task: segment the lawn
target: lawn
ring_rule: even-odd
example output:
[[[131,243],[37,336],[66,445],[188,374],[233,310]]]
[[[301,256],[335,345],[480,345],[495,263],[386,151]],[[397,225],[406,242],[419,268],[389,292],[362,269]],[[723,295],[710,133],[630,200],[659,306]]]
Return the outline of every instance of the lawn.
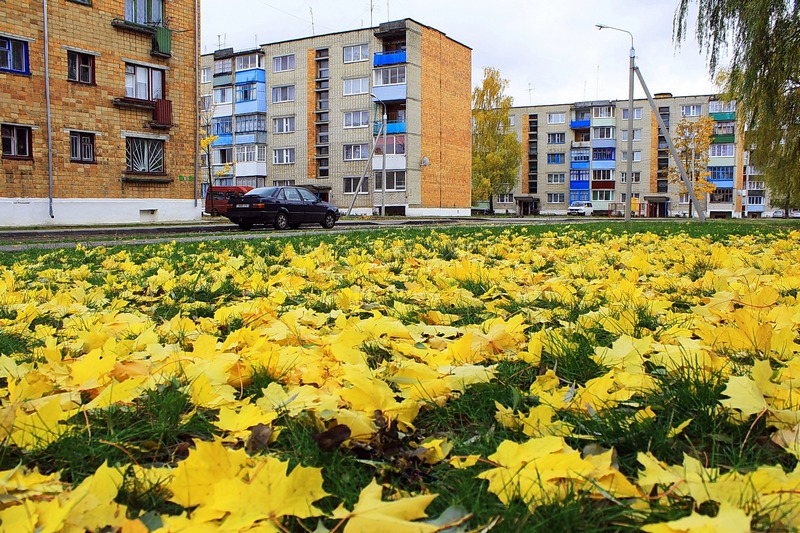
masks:
[[[32,251],[0,255],[0,430],[0,523],[8,531],[308,531],[327,532],[602,531],[790,531],[800,528],[800,302],[800,233],[792,223],[674,223],[592,224],[498,228],[398,229],[293,238]]]

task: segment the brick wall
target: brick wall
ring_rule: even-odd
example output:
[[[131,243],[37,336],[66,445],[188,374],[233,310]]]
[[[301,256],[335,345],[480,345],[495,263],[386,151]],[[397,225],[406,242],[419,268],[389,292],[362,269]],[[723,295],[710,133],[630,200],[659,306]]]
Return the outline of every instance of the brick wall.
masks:
[[[430,165],[422,168],[421,187],[422,207],[469,208],[471,204],[471,49],[450,39],[440,32],[430,28],[423,28],[422,37],[421,99],[422,103],[422,123],[421,156],[428,158]],[[416,163],[410,160],[409,165]]]
[[[124,19],[125,0],[114,0],[85,5],[66,1],[49,3],[48,19],[53,168],[53,193],[56,198],[193,198],[195,193],[194,175],[196,158],[195,141],[197,108],[195,94],[197,75],[195,68],[198,41],[195,37],[195,0],[174,0],[165,3],[165,17],[172,32],[171,58],[151,56],[152,38],[150,34],[121,29],[112,25],[112,19]],[[7,0],[3,5],[4,16],[0,22],[0,34],[33,39],[28,44],[30,75],[0,73],[0,122],[33,126],[33,160],[1,159],[0,164],[0,197],[48,197],[48,174],[43,17],[41,5],[23,0]],[[173,127],[165,130],[151,128],[147,123],[153,120],[153,110],[124,108],[113,105],[113,98],[125,97],[125,60],[165,69],[165,98],[172,101]],[[126,183],[121,179],[126,175],[124,131],[165,136],[165,176],[167,183]],[[82,51],[94,57],[95,83],[90,85],[67,80],[67,55],[69,50]],[[70,162],[69,133],[72,129],[95,133],[95,163]]]

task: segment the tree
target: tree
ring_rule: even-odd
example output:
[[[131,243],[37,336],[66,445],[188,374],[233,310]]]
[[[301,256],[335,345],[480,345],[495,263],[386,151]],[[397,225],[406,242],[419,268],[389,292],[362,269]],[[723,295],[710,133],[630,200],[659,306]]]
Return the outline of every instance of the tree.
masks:
[[[200,152],[201,156],[205,156],[205,164],[207,173],[208,185],[207,196],[212,197],[210,215],[217,216],[216,204],[213,200],[213,180],[214,176],[222,176],[231,171],[230,164],[226,164],[224,168],[214,174],[212,171],[212,163],[213,143],[220,137],[211,133],[213,126],[213,105],[207,109],[201,111],[200,116]]]
[[[679,154],[688,178],[692,184],[695,194],[701,199],[716,189],[716,185],[707,179],[710,174],[708,167],[711,143],[715,121],[711,117],[705,116],[693,121],[684,117],[676,126],[673,141],[676,149]],[[678,171],[677,167],[671,166],[668,172],[669,182],[681,184],[681,194],[689,193]],[[692,218],[692,203],[689,202],[689,217]]]
[[[474,203],[489,198],[489,211],[493,213],[493,196],[501,194],[506,194],[514,190],[517,183],[522,157],[522,146],[514,132],[510,130],[509,113],[514,98],[503,94],[509,82],[501,78],[499,70],[487,66],[484,70],[484,78],[481,85],[473,89],[472,102],[473,133],[472,138],[472,198]]]
[[[762,171],[775,197],[785,199],[787,209],[800,190],[800,58],[800,2],[793,0],[695,0],[698,5],[696,32],[697,41],[707,52],[709,69],[712,74],[722,73],[721,79],[728,98],[737,101],[739,114],[747,130],[747,144],[754,146],[750,162]],[[673,24],[675,40],[679,44],[686,36],[689,7],[693,0],[679,0]],[[719,61],[730,48],[731,61],[728,67],[720,68]]]

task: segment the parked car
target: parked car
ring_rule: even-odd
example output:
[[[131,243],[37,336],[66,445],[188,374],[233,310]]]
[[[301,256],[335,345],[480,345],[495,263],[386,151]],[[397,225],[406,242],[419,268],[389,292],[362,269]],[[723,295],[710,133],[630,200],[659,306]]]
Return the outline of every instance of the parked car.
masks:
[[[772,212],[771,217],[774,218],[785,218],[785,214],[784,210],[780,209],[776,209],[776,210]]]
[[[288,228],[296,228],[305,223],[319,223],[325,228],[332,228],[341,214],[336,206],[321,200],[306,188],[291,186],[274,186],[253,189],[240,197],[234,197],[229,200],[229,206],[225,216],[244,230],[249,230],[256,224],[273,225],[275,229],[284,230]]]
[[[578,215],[589,216],[593,215],[593,207],[591,202],[585,201],[573,201],[569,206],[567,211],[568,215]]]
[[[789,213],[789,218],[800,218],[800,210],[798,209],[791,209]]]
[[[206,195],[205,208],[205,212],[211,215],[219,215],[224,216],[228,210],[229,204],[229,200],[234,197],[243,195],[254,188],[247,186],[213,186],[208,191]]]

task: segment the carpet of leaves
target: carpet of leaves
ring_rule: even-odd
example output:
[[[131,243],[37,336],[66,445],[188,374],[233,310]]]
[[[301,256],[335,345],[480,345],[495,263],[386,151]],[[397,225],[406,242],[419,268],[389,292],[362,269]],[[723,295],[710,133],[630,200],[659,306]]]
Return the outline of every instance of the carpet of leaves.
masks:
[[[297,425],[307,428],[322,456],[351,455],[368,464],[402,464],[421,477],[431,467],[465,470],[503,505],[523,504],[530,511],[575,494],[631,511],[646,531],[800,529],[800,365],[798,335],[800,320],[800,233],[731,237],[724,242],[680,234],[588,232],[572,229],[535,235],[522,228],[491,232],[335,237],[332,242],[308,245],[270,240],[231,244],[164,245],[43,252],[0,267],[0,353],[2,456],[0,522],[6,531],[123,531],[288,530],[305,524],[320,531],[463,531],[493,527],[470,520],[470,508],[437,522],[424,519],[433,499],[453,500],[453,494],[432,494],[419,482],[410,490],[380,469],[351,496],[333,493],[325,467],[306,466],[303,456],[293,457],[280,444]],[[490,454],[469,453],[477,435],[459,433],[457,423],[431,430],[428,415],[497,382],[502,364],[530,377],[509,399],[478,415],[507,436]],[[710,408],[665,410],[673,386],[688,381],[716,385]],[[768,449],[766,464],[726,464],[702,446],[727,439],[736,431],[735,451]],[[159,438],[135,439],[133,428],[142,423],[151,428],[170,414],[147,403],[170,394],[177,411]],[[109,455],[68,465],[53,458],[71,442],[73,456],[83,448],[108,450]],[[607,428],[610,420],[621,435],[646,434],[639,449],[616,445]],[[682,504],[681,518],[659,521],[652,509]]]

